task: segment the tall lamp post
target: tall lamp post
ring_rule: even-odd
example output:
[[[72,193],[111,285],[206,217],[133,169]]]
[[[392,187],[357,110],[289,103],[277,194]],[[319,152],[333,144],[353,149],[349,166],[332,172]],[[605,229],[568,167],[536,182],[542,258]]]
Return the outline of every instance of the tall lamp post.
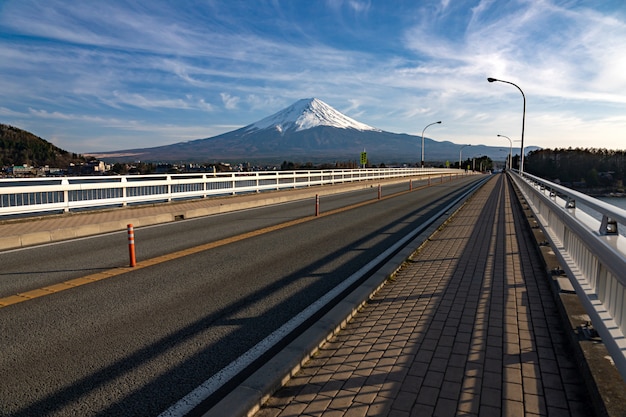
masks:
[[[502,135],[498,134],[497,136],[499,137],[503,137],[509,140],[510,144],[509,162],[509,169],[512,169],[512,140],[507,136]]]
[[[424,168],[424,133],[426,129],[427,128],[435,124],[439,124],[443,123],[440,121],[438,121],[425,126],[422,132],[422,137],[421,156],[421,167]]]
[[[459,169],[461,169],[461,164],[462,156],[461,158],[463,148],[466,147],[471,146],[471,144],[466,144],[468,145],[464,145],[460,148],[459,155]]]
[[[520,172],[523,176],[524,158],[524,135],[525,117],[526,101],[525,96],[521,88],[517,85],[511,82],[497,79],[489,77],[487,78],[488,82],[496,82],[496,81],[505,83],[510,84],[514,86],[521,92],[523,99],[523,115],[522,122],[521,143],[521,153]]]

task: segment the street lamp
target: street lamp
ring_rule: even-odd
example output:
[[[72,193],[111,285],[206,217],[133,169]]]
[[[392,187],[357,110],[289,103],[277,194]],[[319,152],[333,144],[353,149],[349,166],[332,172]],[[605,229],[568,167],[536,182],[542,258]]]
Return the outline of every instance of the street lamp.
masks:
[[[462,149],[465,147],[471,146],[471,144],[466,144],[468,145],[464,145],[460,148],[459,155],[459,169],[461,169],[461,163],[462,157],[461,159]]]
[[[507,136],[502,135],[498,134],[497,136],[499,137],[503,137],[509,140],[510,144],[509,162],[509,169],[512,169],[512,140]]]
[[[525,115],[526,101],[525,96],[521,88],[517,85],[511,82],[497,79],[489,77],[487,79],[489,83],[497,81],[513,85],[521,92],[523,99],[523,116],[522,121],[521,144],[521,153],[520,172],[523,176],[524,158],[524,137]]]
[[[441,124],[442,122],[440,121],[438,121],[425,126],[422,132],[422,138],[421,157],[421,167],[424,168],[424,133],[426,129],[427,128],[432,125],[437,124]]]

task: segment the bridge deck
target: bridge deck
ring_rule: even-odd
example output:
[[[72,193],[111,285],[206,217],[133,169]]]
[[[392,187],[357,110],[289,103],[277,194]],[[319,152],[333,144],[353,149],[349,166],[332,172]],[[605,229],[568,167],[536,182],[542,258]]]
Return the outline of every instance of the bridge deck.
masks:
[[[358,315],[334,338],[257,413],[257,417],[306,415],[317,416],[506,415],[592,415],[591,402],[565,334],[569,324],[562,323],[541,261],[516,198],[504,175],[493,177],[402,269],[395,278],[382,288]],[[0,250],[125,228],[128,221],[141,225],[170,221],[179,213],[204,215],[244,205],[265,204],[259,194],[227,199],[218,199],[62,216],[0,223]],[[320,191],[309,189],[268,194],[266,199],[279,201],[286,192],[290,198],[307,198]],[[332,186],[335,192],[354,185]]]
[[[284,387],[274,394],[256,416],[394,416],[467,415],[484,416],[561,415],[586,416],[594,414],[585,385],[576,363],[548,281],[525,218],[505,175],[493,178],[437,233],[406,264],[392,281],[385,285],[336,337],[332,338]]]

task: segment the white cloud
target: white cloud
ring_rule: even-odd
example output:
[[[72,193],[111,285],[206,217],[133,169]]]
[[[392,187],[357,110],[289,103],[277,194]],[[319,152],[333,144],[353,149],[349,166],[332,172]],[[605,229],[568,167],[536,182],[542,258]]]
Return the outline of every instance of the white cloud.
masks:
[[[198,108],[204,110],[208,112],[212,112],[214,110],[213,106],[209,103],[207,103],[204,99],[200,99],[199,101],[198,99]]]
[[[65,121],[74,121],[85,122],[103,126],[127,129],[135,129],[139,123],[133,120],[114,118],[110,118],[99,116],[94,116],[83,114],[64,113],[57,111],[50,112],[46,110],[40,109],[29,108],[30,115],[43,119],[49,119]]]
[[[0,115],[7,117],[22,117],[26,114],[3,107],[0,107]]]
[[[371,2],[369,1],[357,0],[351,0],[347,2],[349,6],[353,11],[360,13],[368,12],[371,6]]]
[[[226,109],[231,110],[236,109],[238,104],[240,100],[240,98],[226,93],[221,93],[220,95],[223,103]]]

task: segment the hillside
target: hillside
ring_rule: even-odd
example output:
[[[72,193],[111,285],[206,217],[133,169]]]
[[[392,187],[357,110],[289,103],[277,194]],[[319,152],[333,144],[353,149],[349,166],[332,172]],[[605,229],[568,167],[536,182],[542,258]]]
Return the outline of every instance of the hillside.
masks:
[[[9,125],[0,124],[0,166],[25,165],[40,167],[47,165],[54,167],[66,167],[73,163],[77,164],[85,162],[85,158],[81,155],[74,154],[59,148],[47,141],[31,133]]]

